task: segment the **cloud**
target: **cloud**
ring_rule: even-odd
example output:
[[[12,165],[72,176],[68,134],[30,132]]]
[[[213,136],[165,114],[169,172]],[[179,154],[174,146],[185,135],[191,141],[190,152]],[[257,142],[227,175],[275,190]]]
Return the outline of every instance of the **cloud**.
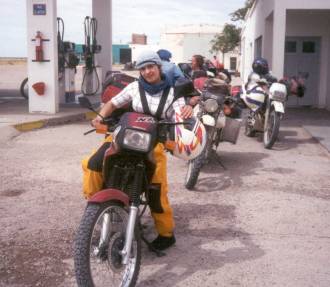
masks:
[[[130,41],[132,33],[143,33],[147,35],[149,43],[155,43],[159,42],[161,31],[166,27],[178,26],[188,24],[223,24],[230,21],[229,14],[244,5],[245,0],[233,0],[229,1],[211,0],[192,0],[188,1],[168,0],[112,0],[113,16],[113,43],[120,43],[118,42],[126,43]],[[26,56],[26,0],[1,0],[0,21],[0,37],[2,40],[2,45],[0,45],[0,57],[21,56]],[[79,43],[84,43],[84,30],[83,23],[85,16],[92,16],[92,0],[87,1],[83,0],[57,0],[57,12],[58,16],[62,17],[65,23],[65,28],[64,39]],[[10,46],[5,43],[11,43]]]

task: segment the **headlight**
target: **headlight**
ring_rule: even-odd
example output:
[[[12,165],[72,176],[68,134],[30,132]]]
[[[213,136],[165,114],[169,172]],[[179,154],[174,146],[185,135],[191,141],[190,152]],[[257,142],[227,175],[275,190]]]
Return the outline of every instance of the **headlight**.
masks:
[[[140,131],[130,129],[126,129],[124,134],[124,138],[123,143],[126,148],[129,148],[138,151],[146,152],[148,151],[151,139],[151,135],[147,133]]]
[[[204,108],[206,112],[213,113],[213,112],[217,111],[218,107],[218,104],[216,100],[214,99],[207,99],[204,103]]]
[[[284,102],[286,99],[286,93],[285,93],[281,91],[276,91],[276,90],[274,91],[270,94],[271,98],[272,99],[276,101]]]

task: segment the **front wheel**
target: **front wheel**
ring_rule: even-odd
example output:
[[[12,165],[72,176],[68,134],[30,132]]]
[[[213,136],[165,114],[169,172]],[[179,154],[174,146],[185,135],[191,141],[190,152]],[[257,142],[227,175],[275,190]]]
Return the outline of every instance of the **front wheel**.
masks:
[[[263,138],[264,145],[266,149],[271,149],[275,142],[278,136],[280,124],[281,114],[275,111],[272,107],[269,113],[269,115],[268,120],[265,126]]]
[[[122,264],[122,256],[120,252],[123,249],[125,240],[125,234],[128,218],[128,214],[126,210],[116,202],[111,201],[104,204],[88,204],[77,232],[74,247],[74,265],[77,283],[79,287],[87,287],[110,286],[117,287],[121,286],[130,287],[135,286],[138,277],[141,261],[141,241],[140,236],[136,233],[133,239],[131,251],[131,257],[126,265]]]

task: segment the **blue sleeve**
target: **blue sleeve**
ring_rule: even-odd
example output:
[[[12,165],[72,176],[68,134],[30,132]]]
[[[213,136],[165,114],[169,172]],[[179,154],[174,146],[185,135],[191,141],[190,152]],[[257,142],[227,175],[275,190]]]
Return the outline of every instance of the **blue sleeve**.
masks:
[[[184,76],[182,72],[178,66],[176,65],[174,65],[173,74],[174,81],[175,81],[179,78],[184,78]]]

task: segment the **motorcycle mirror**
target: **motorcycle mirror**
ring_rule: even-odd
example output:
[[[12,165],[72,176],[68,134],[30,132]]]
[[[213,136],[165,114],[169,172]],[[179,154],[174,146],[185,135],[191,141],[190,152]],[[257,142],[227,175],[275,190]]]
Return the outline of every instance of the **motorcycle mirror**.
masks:
[[[184,78],[179,78],[176,82],[174,88],[174,98],[175,100],[182,97],[186,96],[193,93],[194,91],[194,86],[191,80]]]
[[[105,118],[97,112],[93,107],[91,103],[88,98],[84,97],[79,97],[78,99],[79,103],[82,107],[86,108],[94,112],[98,115],[103,119]]]
[[[88,98],[84,97],[80,97],[78,98],[79,102],[80,106],[81,106],[88,109],[93,110],[94,110],[92,105]]]

